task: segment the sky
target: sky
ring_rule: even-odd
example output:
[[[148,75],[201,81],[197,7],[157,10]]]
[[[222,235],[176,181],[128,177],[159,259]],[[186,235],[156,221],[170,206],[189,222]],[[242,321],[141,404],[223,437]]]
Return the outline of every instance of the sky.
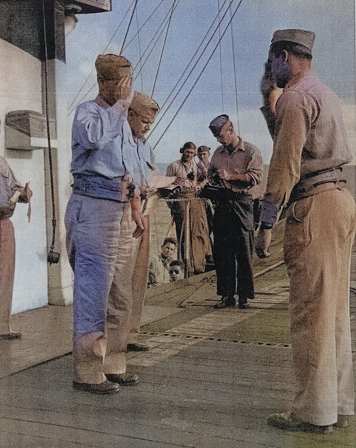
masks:
[[[68,113],[71,119],[75,106],[83,101],[95,98],[97,91],[94,63],[98,53],[121,53],[131,61],[134,68],[134,89],[153,97],[162,108],[148,138],[155,152],[156,162],[169,163],[180,158],[179,149],[186,141],[193,141],[197,146],[206,145],[214,150],[218,145],[208,128],[211,119],[223,113],[228,114],[240,136],[260,149],[265,163],[268,164],[272,153],[272,142],[260,110],[262,103],[260,86],[271,38],[275,29],[298,28],[314,31],[316,35],[313,51],[312,71],[338,94],[346,112],[354,110],[355,98],[355,0],[139,0],[132,16],[134,0],[112,0],[112,12],[95,14],[77,15],[78,21],[76,28],[66,37],[66,57],[68,96]],[[346,113],[346,121],[354,128],[354,115]],[[170,13],[173,3],[176,9]]]

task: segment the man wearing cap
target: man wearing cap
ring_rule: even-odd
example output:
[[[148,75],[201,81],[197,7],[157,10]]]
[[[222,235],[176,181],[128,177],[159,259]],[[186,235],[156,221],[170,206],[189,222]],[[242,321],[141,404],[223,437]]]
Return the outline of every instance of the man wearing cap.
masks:
[[[204,199],[197,197],[201,189],[197,176],[197,165],[194,159],[196,155],[196,145],[192,142],[187,141],[180,149],[181,158],[171,163],[167,168],[166,172],[167,176],[176,176],[175,185],[180,186],[180,191],[176,196],[174,201],[169,203],[171,214],[175,223],[178,246],[178,259],[184,263],[185,269],[185,276],[189,276],[205,272],[207,262],[211,258],[212,252]]]
[[[133,99],[129,108],[124,137],[124,152],[127,156],[135,185],[139,187],[141,195],[145,230],[138,238],[134,238],[135,223],[132,219],[132,212],[130,203],[126,204],[121,225],[117,260],[114,277],[109,296],[108,313],[108,319],[114,326],[109,330],[108,343],[108,354],[106,358],[106,368],[111,371],[111,375],[107,375],[109,379],[113,378],[122,384],[131,385],[137,384],[139,380],[137,375],[126,371],[126,352],[128,347],[133,350],[147,350],[147,347],[139,343],[137,339],[148,280],[150,245],[150,237],[149,214],[153,212],[153,207],[146,207],[147,201],[151,201],[154,190],[151,188],[153,179],[158,173],[153,152],[145,137],[156,117],[159,107],[153,99],[139,92],[135,92]]]
[[[261,211],[261,234],[273,226],[279,209],[288,205],[284,243],[284,256],[290,279],[290,304],[291,334],[294,368],[297,381],[297,393],[290,412],[271,415],[268,420],[269,424],[283,429],[330,433],[334,426],[347,427],[347,415],[354,415],[354,401],[349,303],[350,258],[355,231],[355,203],[345,186],[346,182],[341,168],[353,159],[348,146],[339,100],[336,95],[311,72],[312,48],[315,36],[313,32],[295,29],[287,29],[274,32],[269,53],[271,72],[278,87],[284,89],[276,104],[273,139],[274,143],[270,165],[266,192]]]
[[[233,125],[228,116],[224,114],[217,117],[210,123],[209,127],[213,134],[221,145],[215,150],[210,163],[208,174],[209,181],[221,187],[214,212],[214,248],[213,253],[217,277],[217,294],[223,297],[214,307],[216,308],[234,307],[236,302],[234,295],[238,294],[239,307],[243,309],[248,305],[248,299],[254,299],[254,285],[252,263],[254,236],[254,216],[253,211],[254,187],[261,182],[263,173],[263,164],[261,154],[257,147],[243,140],[235,133]]]
[[[198,147],[197,152],[197,156],[199,160],[197,164],[197,179],[201,186],[201,188],[203,188],[207,181],[207,177],[209,165],[210,148],[204,145]]]
[[[67,206],[65,221],[67,236],[67,249],[69,260],[74,272],[73,309],[73,343],[74,377],[73,385],[74,389],[100,394],[110,394],[119,391],[119,382],[108,380],[105,374],[111,372],[105,370],[105,360],[107,344],[106,312],[109,292],[114,272],[118,248],[120,225],[125,203],[130,201],[133,217],[137,227],[135,232],[138,236],[143,230],[144,226],[139,195],[134,193],[125,160],[122,144],[127,113],[133,94],[131,87],[132,68],[130,62],[124,57],[111,54],[98,56],[95,63],[99,88],[99,93],[95,100],[85,102],[77,107],[72,128],[72,158],[71,171],[73,175],[72,193]]]

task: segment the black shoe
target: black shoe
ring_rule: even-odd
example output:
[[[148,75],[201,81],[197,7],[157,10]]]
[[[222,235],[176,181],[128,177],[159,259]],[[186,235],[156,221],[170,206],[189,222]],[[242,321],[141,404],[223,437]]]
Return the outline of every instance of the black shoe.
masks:
[[[89,392],[95,394],[102,394],[100,395],[111,394],[116,393],[120,391],[120,388],[118,384],[106,380],[103,382],[98,384],[84,383],[73,381],[73,388],[77,390]]]
[[[124,372],[126,373],[118,374],[106,374],[107,379],[112,383],[116,383],[122,386],[132,386],[138,384],[139,380],[139,378],[135,373],[131,372]]]
[[[206,256],[206,263],[209,264],[214,264],[214,260],[212,256],[213,255],[210,255]]]
[[[135,351],[133,352],[142,351],[147,351],[149,350],[149,346],[141,343],[136,342],[134,343],[128,343],[127,346],[127,351]]]
[[[248,303],[248,299],[244,297],[239,297],[239,307],[240,309],[244,309],[250,307],[250,305]]]
[[[234,307],[236,303],[235,298],[232,296],[223,296],[219,302],[214,305],[215,310],[216,309],[220,309],[228,307]]]

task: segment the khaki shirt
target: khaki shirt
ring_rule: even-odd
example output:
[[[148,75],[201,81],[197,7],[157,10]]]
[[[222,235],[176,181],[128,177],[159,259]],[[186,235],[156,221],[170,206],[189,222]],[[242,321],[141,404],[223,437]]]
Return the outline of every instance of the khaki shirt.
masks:
[[[346,133],[343,122],[340,102],[336,94],[312,74],[308,74],[297,84],[290,88],[286,88],[277,103],[273,153],[270,163],[265,199],[279,208],[287,204],[293,188],[300,180],[312,173],[333,168],[348,163],[353,159],[348,146]]]
[[[12,171],[5,158],[0,157],[0,219],[6,219],[10,218],[13,214],[15,209],[15,203],[10,204],[10,200],[13,195],[16,191],[19,191],[22,187],[17,181]]]
[[[263,163],[261,153],[257,147],[240,139],[239,144],[236,146],[231,154],[228,151],[224,146],[220,146],[217,148],[212,156],[208,172],[208,178],[211,183],[215,183],[213,176],[220,169],[224,169],[230,172],[241,174],[250,174],[252,181],[252,186],[248,190],[249,194],[255,197],[255,186],[261,182],[263,174]],[[245,191],[239,187],[239,181],[224,181],[224,186],[236,192]]]
[[[195,191],[197,186],[197,167],[196,163],[193,159],[190,164],[184,163],[179,159],[171,164],[167,167],[166,176],[176,176],[176,181],[175,179],[174,185],[180,185],[184,190],[191,191]],[[193,179],[189,179],[187,175],[191,173]]]

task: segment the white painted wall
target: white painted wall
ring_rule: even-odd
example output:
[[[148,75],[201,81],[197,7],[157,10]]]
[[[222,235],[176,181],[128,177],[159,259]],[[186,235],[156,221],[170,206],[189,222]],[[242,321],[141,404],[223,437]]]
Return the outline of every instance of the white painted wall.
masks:
[[[16,246],[16,259],[15,278],[12,313],[15,313],[47,305],[48,300],[46,224],[45,218],[44,179],[44,153],[42,149],[31,151],[5,150],[5,119],[6,113],[15,110],[32,110],[42,113],[42,105],[41,62],[27,53],[0,39],[0,59],[1,63],[0,86],[0,121],[0,154],[6,158],[19,182],[24,184],[29,181],[34,194],[31,201],[32,215],[29,224],[26,216],[27,204],[18,204],[12,219],[15,228]]]

